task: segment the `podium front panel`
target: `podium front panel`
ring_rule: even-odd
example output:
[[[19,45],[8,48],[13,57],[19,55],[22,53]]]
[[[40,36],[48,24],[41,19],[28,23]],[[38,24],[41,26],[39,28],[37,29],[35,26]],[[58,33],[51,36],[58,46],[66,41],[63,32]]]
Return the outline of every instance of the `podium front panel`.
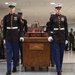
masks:
[[[26,67],[45,67],[50,65],[50,43],[48,42],[47,37],[25,37],[24,41],[25,40],[23,43],[23,65]]]

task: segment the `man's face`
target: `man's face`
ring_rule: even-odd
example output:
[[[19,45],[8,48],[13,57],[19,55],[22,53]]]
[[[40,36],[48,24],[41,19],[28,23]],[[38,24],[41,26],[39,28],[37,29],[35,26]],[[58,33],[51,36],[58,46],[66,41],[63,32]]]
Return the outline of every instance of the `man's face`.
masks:
[[[56,13],[59,14],[61,13],[61,8],[55,8]]]
[[[15,11],[15,8],[9,8],[9,11],[12,15]]]
[[[19,15],[22,19],[22,14],[20,14]]]
[[[73,32],[73,29],[71,29],[71,32]]]

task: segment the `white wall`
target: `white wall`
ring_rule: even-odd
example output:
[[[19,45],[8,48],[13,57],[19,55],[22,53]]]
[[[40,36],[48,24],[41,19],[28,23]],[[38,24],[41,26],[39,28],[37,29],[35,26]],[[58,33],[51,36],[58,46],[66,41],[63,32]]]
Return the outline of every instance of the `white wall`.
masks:
[[[71,24],[69,24],[68,27],[68,31],[70,31],[70,28],[73,28],[73,31],[75,31],[75,23]]]
[[[4,15],[8,13],[8,9],[0,9],[0,21],[3,19]]]

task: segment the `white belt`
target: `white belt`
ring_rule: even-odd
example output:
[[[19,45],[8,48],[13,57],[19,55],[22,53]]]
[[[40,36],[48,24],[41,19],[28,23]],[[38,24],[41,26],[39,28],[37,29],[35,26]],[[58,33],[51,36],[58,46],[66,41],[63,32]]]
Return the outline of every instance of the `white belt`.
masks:
[[[53,33],[53,31],[50,32]]]
[[[7,27],[7,29],[18,29],[18,27]]]
[[[54,28],[54,30],[59,30],[59,28]],[[60,28],[60,30],[64,30],[64,28]]]

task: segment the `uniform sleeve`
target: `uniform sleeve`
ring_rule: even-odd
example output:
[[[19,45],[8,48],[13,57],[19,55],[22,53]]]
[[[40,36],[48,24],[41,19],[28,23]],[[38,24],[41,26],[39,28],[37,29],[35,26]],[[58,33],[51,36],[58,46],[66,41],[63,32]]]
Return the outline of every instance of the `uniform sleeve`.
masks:
[[[28,29],[27,20],[24,20],[25,31],[26,33]]]
[[[48,32],[50,28],[49,25],[50,27],[50,23],[48,21],[46,24],[46,32]]]
[[[53,23],[52,14],[50,18],[50,23],[48,27],[48,35],[51,36],[52,36],[52,33],[50,33],[54,30],[51,29],[53,28],[52,25]]]
[[[68,27],[67,18],[65,16],[65,25],[64,23],[65,27],[65,40],[68,40]]]
[[[6,35],[6,25],[7,25],[6,21],[6,17],[4,17],[3,20],[3,39],[5,39]]]
[[[18,17],[18,23],[20,30],[20,37],[23,37],[23,28],[22,19],[19,15]]]

